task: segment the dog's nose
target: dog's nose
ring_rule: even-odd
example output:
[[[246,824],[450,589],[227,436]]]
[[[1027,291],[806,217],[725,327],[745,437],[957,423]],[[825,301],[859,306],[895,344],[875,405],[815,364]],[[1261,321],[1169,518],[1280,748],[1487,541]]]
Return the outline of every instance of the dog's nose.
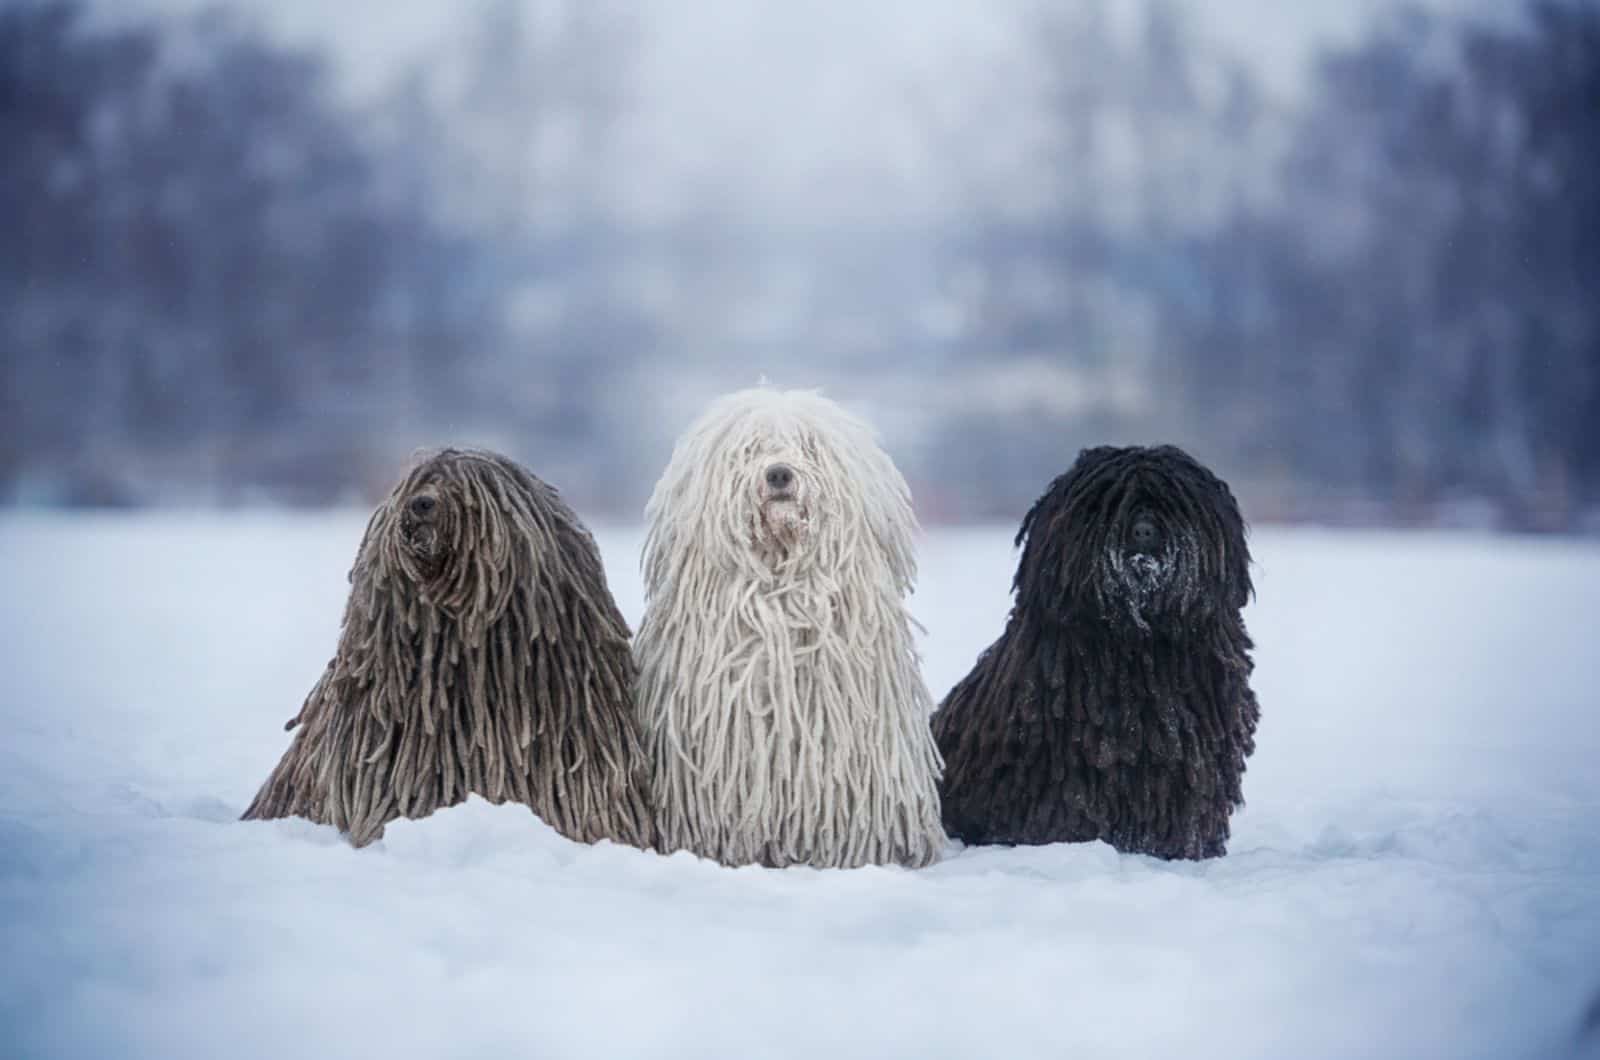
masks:
[[[421,517],[426,517],[436,508],[437,502],[435,498],[427,495],[420,495],[413,498],[409,503],[409,509],[414,516]]]
[[[1142,517],[1134,522],[1131,533],[1132,541],[1135,551],[1142,553],[1149,553],[1156,550],[1160,542],[1160,531],[1153,521]]]
[[[765,481],[768,487],[775,491],[787,491],[793,484],[795,475],[793,469],[786,464],[778,463],[768,467],[765,472]]]

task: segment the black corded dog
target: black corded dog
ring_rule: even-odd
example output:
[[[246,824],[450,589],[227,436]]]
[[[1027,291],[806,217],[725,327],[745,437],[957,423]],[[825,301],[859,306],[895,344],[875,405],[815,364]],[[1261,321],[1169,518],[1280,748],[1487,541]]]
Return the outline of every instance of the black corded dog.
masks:
[[[1224,855],[1231,811],[1243,803],[1241,783],[1260,711],[1248,681],[1253,665],[1241,611],[1252,593],[1245,523],[1227,485],[1177,447],[1087,449],[1027,513],[1016,540],[1026,545],[1013,583],[1015,602],[1005,631],[947,697],[931,723],[946,764],[942,790],[945,829],[967,843],[1038,844],[1102,839],[1124,852],[1193,859]]]

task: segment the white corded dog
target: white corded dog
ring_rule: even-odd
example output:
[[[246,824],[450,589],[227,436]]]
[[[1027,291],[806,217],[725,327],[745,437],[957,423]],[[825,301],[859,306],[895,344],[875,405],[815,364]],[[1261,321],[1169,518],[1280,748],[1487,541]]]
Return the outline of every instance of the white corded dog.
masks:
[[[818,393],[757,388],[721,397],[681,438],[645,510],[649,526],[643,558],[647,608],[633,647],[640,672],[636,700],[653,771],[652,791],[662,852],[682,849],[732,865],[844,867],[891,863],[920,867],[936,860],[945,842],[937,788],[941,764],[928,726],[932,701],[920,675],[905,598],[915,577],[915,520],[906,483],[867,425]]]

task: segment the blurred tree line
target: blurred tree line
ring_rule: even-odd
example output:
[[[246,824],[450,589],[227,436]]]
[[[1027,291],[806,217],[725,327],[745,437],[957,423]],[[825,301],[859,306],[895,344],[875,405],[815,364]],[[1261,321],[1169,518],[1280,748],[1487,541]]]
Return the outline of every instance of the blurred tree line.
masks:
[[[1051,468],[1028,465],[1042,433],[1085,442],[1164,438],[1192,446],[1241,483],[1258,516],[1408,522],[1469,519],[1520,528],[1571,529],[1600,501],[1600,67],[1600,6],[1590,0],[1537,0],[1489,25],[1403,7],[1381,18],[1357,44],[1322,54],[1305,101],[1289,109],[1267,99],[1245,65],[1209,49],[1177,5],[1151,0],[1131,27],[1116,25],[1104,3],[1043,8],[1035,23],[1042,129],[1030,172],[1046,191],[1022,211],[1011,209],[1018,180],[1004,179],[952,259],[952,275],[974,269],[981,311],[964,338],[967,354],[988,364],[1016,358],[1070,370],[1085,404],[1054,408],[1038,398],[1014,411],[1012,430],[983,432],[974,417],[953,421],[937,449],[959,454],[974,481],[1041,480]]]
[[[1600,504],[1600,5],[1593,0],[1533,0],[1489,24],[1405,9],[1383,16],[1357,44],[1324,53],[1304,99],[1275,101],[1243,60],[1220,52],[1172,0],[1026,7],[1018,25],[1028,61],[987,78],[1014,90],[1003,122],[974,83],[971,127],[954,137],[947,166],[955,205],[933,222],[773,235],[708,192],[667,221],[644,221],[628,201],[642,181],[627,147],[649,27],[627,3],[483,0],[439,52],[359,108],[343,100],[324,61],[223,13],[140,22],[66,0],[0,4],[0,497],[34,504],[328,502],[381,492],[414,445],[469,439],[513,451],[590,507],[635,515],[671,438],[642,411],[753,381],[751,347],[787,352],[812,381],[913,413],[890,422],[891,441],[930,517],[1014,516],[1084,443],[1164,439],[1188,445],[1237,483],[1255,517],[1429,521],[1476,516],[1516,528],[1572,529]]]
[[[1298,118],[1270,206],[1237,211],[1186,249],[1199,297],[1172,301],[1163,322],[1164,344],[1180,360],[1186,411],[1215,425],[1217,443],[1242,462],[1326,491],[1366,491],[1420,516],[1450,497],[1484,497],[1515,527],[1562,528],[1600,497],[1600,179],[1600,6],[1589,0],[1534,0],[1518,25],[1454,24],[1412,9],[1384,21],[1358,46],[1323,57],[1308,111]]]
[[[412,70],[385,97],[357,111],[340,101],[323,58],[274,41],[253,23],[221,9],[167,20],[127,20],[71,0],[25,0],[0,6],[0,414],[0,491],[22,501],[70,504],[268,501],[323,503],[384,489],[411,448],[472,434],[524,450],[556,436],[567,449],[582,438],[595,380],[593,351],[635,324],[608,302],[603,260],[610,237],[604,197],[607,139],[622,103],[622,87],[607,78],[628,25],[605,3],[575,6],[556,25],[535,25],[514,0],[490,0],[443,77]],[[554,272],[574,301],[529,323],[526,294]],[[527,389],[519,342],[536,342],[540,387]]]

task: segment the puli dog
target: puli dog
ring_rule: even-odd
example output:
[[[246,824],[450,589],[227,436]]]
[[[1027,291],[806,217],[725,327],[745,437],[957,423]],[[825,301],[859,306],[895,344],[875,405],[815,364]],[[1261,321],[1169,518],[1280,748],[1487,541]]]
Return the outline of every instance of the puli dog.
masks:
[[[661,851],[685,850],[731,865],[842,867],[894,863],[917,868],[935,861],[945,844],[938,803],[939,760],[929,727],[932,702],[920,674],[905,597],[915,577],[914,521],[907,484],[868,426],[817,393],[756,388],[720,398],[681,438],[646,507],[648,530],[643,555],[646,607],[634,648],[639,667],[638,710],[654,772],[652,791]]]
[[[1014,603],[1005,631],[947,697],[931,723],[946,764],[942,790],[944,822],[952,835],[968,843],[1034,844],[1103,840],[1119,850],[1175,860],[1224,855],[1231,812],[1243,803],[1241,782],[1260,712],[1249,682],[1253,664],[1241,610],[1252,595],[1245,523],[1227,485],[1178,447],[1088,448],[1025,516],[1015,542],[1025,546],[1013,583]]]
[[[633,671],[628,628],[607,587],[596,542],[554,489],[513,461],[492,452],[444,449],[421,458],[370,518],[356,558],[337,653],[288,728],[301,730],[243,816],[248,820],[296,816],[334,825],[358,848],[380,838],[387,821],[423,817],[476,794],[493,803],[517,800],[570,839],[586,842],[607,839],[648,848],[654,839],[648,799],[648,769],[631,704]]]

